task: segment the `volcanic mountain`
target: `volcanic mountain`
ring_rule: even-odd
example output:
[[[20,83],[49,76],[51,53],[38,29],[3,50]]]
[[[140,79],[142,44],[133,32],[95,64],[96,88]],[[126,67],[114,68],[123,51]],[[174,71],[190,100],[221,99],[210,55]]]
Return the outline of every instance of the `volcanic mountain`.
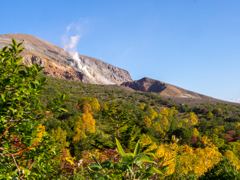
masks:
[[[24,50],[21,54],[23,57],[23,63],[27,65],[31,65],[35,62],[41,66],[45,66],[44,74],[50,76],[71,80],[79,81],[88,83],[101,84],[120,84],[126,81],[131,81],[132,79],[128,71],[116,67],[112,65],[97,59],[83,55],[79,55],[80,62],[78,62],[66,52],[61,48],[45,41],[36,37],[30,35],[22,34],[7,34],[3,35],[0,35],[0,49],[7,45],[12,43],[12,39],[16,39],[17,43],[24,42]]]
[[[24,42],[24,50],[21,54],[23,57],[23,64],[29,65],[37,63],[41,66],[46,67],[43,73],[46,75],[69,80],[85,82],[86,83],[98,84],[111,85],[116,84],[124,86],[127,90],[132,91],[136,90],[140,91],[156,93],[165,98],[173,102],[182,104],[190,101],[196,104],[203,102],[226,102],[217,99],[206,96],[190,91],[184,89],[173,85],[149,78],[143,78],[137,81],[133,81],[128,71],[119,68],[95,58],[77,54],[78,62],[75,57],[70,55],[71,53],[64,51],[64,49],[33,36],[24,34],[6,34],[4,35],[0,35],[0,49],[12,43],[12,39],[16,39],[17,43]]]

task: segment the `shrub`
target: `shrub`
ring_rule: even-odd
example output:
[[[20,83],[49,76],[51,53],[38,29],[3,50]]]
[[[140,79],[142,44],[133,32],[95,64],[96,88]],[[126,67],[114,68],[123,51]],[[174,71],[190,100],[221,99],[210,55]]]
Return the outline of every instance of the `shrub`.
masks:
[[[17,44],[16,40],[12,40],[13,44],[10,44],[11,48],[5,47],[0,51],[0,110],[1,108],[0,117],[0,151],[1,155],[0,164],[0,179],[21,179],[25,178],[36,179],[44,179],[48,178],[54,170],[52,164],[55,162],[49,157],[53,156],[56,149],[52,146],[53,142],[50,136],[45,131],[45,127],[40,124],[40,120],[44,117],[43,105],[38,98],[38,96],[42,95],[46,79],[45,77],[39,78],[37,74],[45,67],[39,67],[37,63],[29,67],[21,64],[22,57],[18,55],[24,48],[20,48],[23,43]],[[55,99],[51,102],[52,108],[48,111],[65,111],[59,107],[65,98],[62,94],[60,99]]]

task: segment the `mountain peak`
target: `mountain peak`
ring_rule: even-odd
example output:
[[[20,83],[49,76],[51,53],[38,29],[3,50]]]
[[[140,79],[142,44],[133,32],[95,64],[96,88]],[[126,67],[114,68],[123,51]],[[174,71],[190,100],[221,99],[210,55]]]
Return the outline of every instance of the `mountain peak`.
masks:
[[[200,99],[202,98],[200,94],[190,91],[186,90],[176,86],[166,83],[156,80],[146,77],[143,78],[139,80],[127,82],[122,83],[123,86],[126,86],[132,88],[132,89],[146,92],[150,92],[161,93],[161,95],[172,97],[191,98],[196,99]]]
[[[23,64],[32,64],[35,62],[42,66],[45,66],[44,74],[55,77],[72,80],[85,82],[89,83],[100,84],[120,84],[126,81],[131,81],[132,79],[128,71],[122,69],[114,66],[98,59],[82,55],[77,55],[79,60],[78,62],[67,52],[63,49],[59,47],[41,39],[31,35],[23,34],[5,34],[0,36],[0,49],[12,43],[12,39],[15,39],[19,43],[24,42],[23,46],[25,49],[21,54],[23,57]]]

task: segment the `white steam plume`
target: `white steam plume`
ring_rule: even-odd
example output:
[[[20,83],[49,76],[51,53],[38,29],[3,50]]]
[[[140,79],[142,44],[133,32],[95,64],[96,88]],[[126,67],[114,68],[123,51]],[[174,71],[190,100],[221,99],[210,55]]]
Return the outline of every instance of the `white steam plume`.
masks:
[[[71,36],[69,40],[68,35],[70,29],[71,29],[74,24],[73,23],[66,27],[66,32],[62,37],[62,42],[64,51],[68,53],[76,62],[79,69],[84,71],[90,78],[91,76],[86,68],[86,66],[82,66],[81,61],[81,60],[77,51],[77,45],[82,35],[80,34],[79,29],[80,29],[77,25],[78,34],[74,36]]]

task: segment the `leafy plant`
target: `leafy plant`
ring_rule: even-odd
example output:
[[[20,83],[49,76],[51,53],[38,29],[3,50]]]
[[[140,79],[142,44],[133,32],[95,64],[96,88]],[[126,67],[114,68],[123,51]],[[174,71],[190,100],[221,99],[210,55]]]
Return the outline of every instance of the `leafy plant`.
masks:
[[[155,157],[154,153],[154,150],[150,151],[146,153],[140,153],[141,145],[142,144],[138,143],[137,144],[133,153],[125,153],[120,143],[116,137],[116,141],[118,152],[121,157],[120,161],[117,163],[115,163],[111,160],[115,158],[114,156],[110,159],[101,163],[93,156],[92,156],[96,163],[96,164],[91,165],[89,166],[90,172],[88,176],[91,179],[96,179],[100,180],[109,179],[125,179],[134,180],[147,179],[151,177],[152,175],[157,174],[163,174],[163,172],[153,166],[157,164],[151,159]]]
[[[0,179],[22,179],[26,177],[33,179],[37,178],[40,179],[47,179],[51,173],[55,171],[52,164],[56,163],[50,157],[55,156],[57,152],[53,145],[54,145],[53,139],[46,133],[44,127],[40,124],[40,120],[44,117],[44,112],[43,110],[44,106],[40,101],[38,97],[42,95],[46,79],[46,77],[39,78],[38,74],[45,67],[39,67],[37,63],[28,67],[22,64],[21,63],[22,58],[19,54],[23,49],[21,47],[23,43],[17,44],[16,40],[12,39],[9,50],[7,46],[0,50],[0,132]],[[64,95],[60,95],[60,99],[56,99],[52,101],[52,108],[47,111],[46,113],[56,111],[61,112],[66,110],[59,107],[59,106],[65,99]]]

